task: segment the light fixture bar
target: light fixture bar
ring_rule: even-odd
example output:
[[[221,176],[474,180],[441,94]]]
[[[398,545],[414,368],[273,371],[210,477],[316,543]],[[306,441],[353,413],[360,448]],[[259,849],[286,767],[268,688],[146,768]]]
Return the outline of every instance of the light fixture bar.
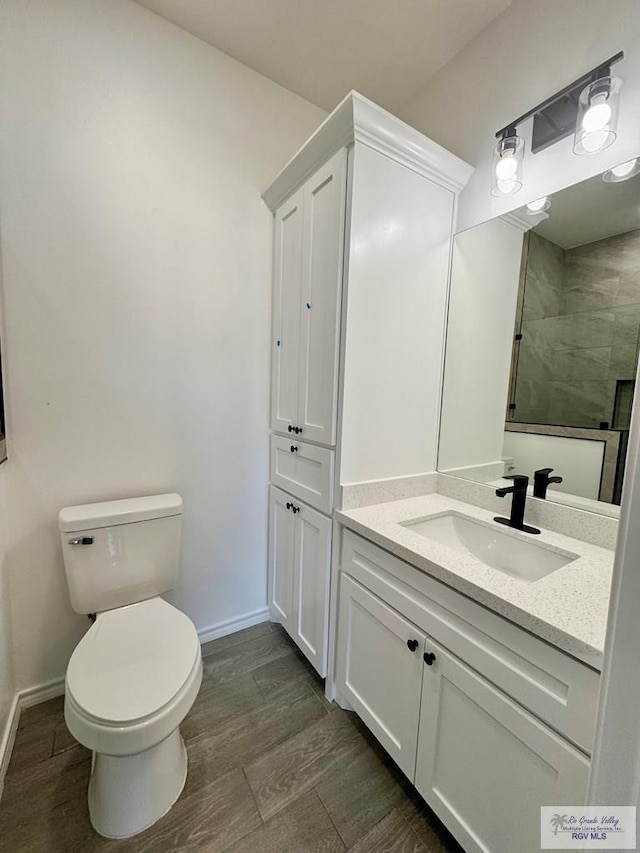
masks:
[[[577,89],[578,96],[584,86],[601,76],[607,76],[610,66],[624,58],[624,52],[622,50],[590,71],[522,115],[515,120],[509,122],[495,133],[496,138],[500,139],[507,135],[509,130],[515,127],[538,113],[540,113]],[[576,113],[577,111],[577,96],[576,98]]]

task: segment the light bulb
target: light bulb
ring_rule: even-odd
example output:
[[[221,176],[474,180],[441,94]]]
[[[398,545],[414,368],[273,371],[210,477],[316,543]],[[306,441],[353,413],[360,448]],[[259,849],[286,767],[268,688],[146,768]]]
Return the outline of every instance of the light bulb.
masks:
[[[581,143],[584,151],[590,154],[595,153],[606,147],[610,137],[610,132],[603,130],[599,130],[600,131],[586,133],[582,138]]]
[[[550,205],[548,198],[546,196],[531,202],[526,205],[529,212],[533,214],[546,210]]]
[[[496,165],[496,175],[499,181],[508,181],[513,179],[517,171],[518,165],[511,151],[505,151]]]
[[[604,76],[595,80],[583,89],[578,100],[578,113],[575,132],[573,150],[577,155],[591,155],[596,154],[611,145],[616,139],[617,120],[620,103],[621,79],[609,76]]]
[[[624,163],[619,165],[615,167],[610,170],[616,177],[621,178],[628,176],[633,172],[639,162],[637,158]]]
[[[516,136],[515,128],[510,127],[505,130],[502,138],[498,141],[493,150],[492,179],[491,194],[497,197],[503,197],[511,195],[519,191],[522,187],[522,163],[524,151],[524,143],[521,137]]]
[[[640,173],[640,158],[636,158],[619,165],[603,173],[602,177],[603,181],[610,183],[621,182],[629,179]]]
[[[606,99],[606,95],[602,94],[594,97],[589,108],[582,118],[582,126],[586,133],[595,133],[604,129],[608,124],[612,114],[612,110]]]
[[[497,179],[497,188],[501,194],[505,196],[510,195],[520,189],[521,184],[517,181],[513,179],[501,180],[503,179]]]

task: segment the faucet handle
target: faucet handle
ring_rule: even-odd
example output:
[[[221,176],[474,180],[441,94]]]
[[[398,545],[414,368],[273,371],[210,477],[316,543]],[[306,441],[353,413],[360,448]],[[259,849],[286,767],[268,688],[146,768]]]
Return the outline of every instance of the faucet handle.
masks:
[[[554,469],[550,467],[536,470],[534,476],[534,497],[545,499],[548,486],[551,484],[558,484],[563,482],[563,478],[559,476],[551,477],[550,475]]]
[[[527,489],[529,482],[529,477],[526,475],[522,475],[516,474],[514,475],[509,475],[503,476],[503,479],[506,479],[514,481],[514,489]]]

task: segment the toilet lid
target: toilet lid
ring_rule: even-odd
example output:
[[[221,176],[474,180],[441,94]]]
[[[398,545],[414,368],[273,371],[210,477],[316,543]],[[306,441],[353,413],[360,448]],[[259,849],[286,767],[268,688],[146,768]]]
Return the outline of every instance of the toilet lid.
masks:
[[[200,648],[196,628],[187,616],[159,597],[102,613],[80,642],[73,653],[67,670],[66,687],[77,704],[91,717],[114,724],[135,721],[155,713],[171,701],[186,682],[200,654]]]

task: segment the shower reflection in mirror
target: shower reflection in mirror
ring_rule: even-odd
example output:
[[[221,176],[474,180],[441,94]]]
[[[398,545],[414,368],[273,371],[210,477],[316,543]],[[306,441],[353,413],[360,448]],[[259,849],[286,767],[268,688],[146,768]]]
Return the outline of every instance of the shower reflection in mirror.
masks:
[[[439,471],[494,485],[502,484],[504,474],[527,474],[531,479],[538,468],[552,468],[563,480],[550,486],[546,498],[610,515],[618,514],[637,367],[640,332],[640,174],[623,163],[627,180],[615,176],[615,169],[456,235],[454,246],[445,368],[439,462]]]

